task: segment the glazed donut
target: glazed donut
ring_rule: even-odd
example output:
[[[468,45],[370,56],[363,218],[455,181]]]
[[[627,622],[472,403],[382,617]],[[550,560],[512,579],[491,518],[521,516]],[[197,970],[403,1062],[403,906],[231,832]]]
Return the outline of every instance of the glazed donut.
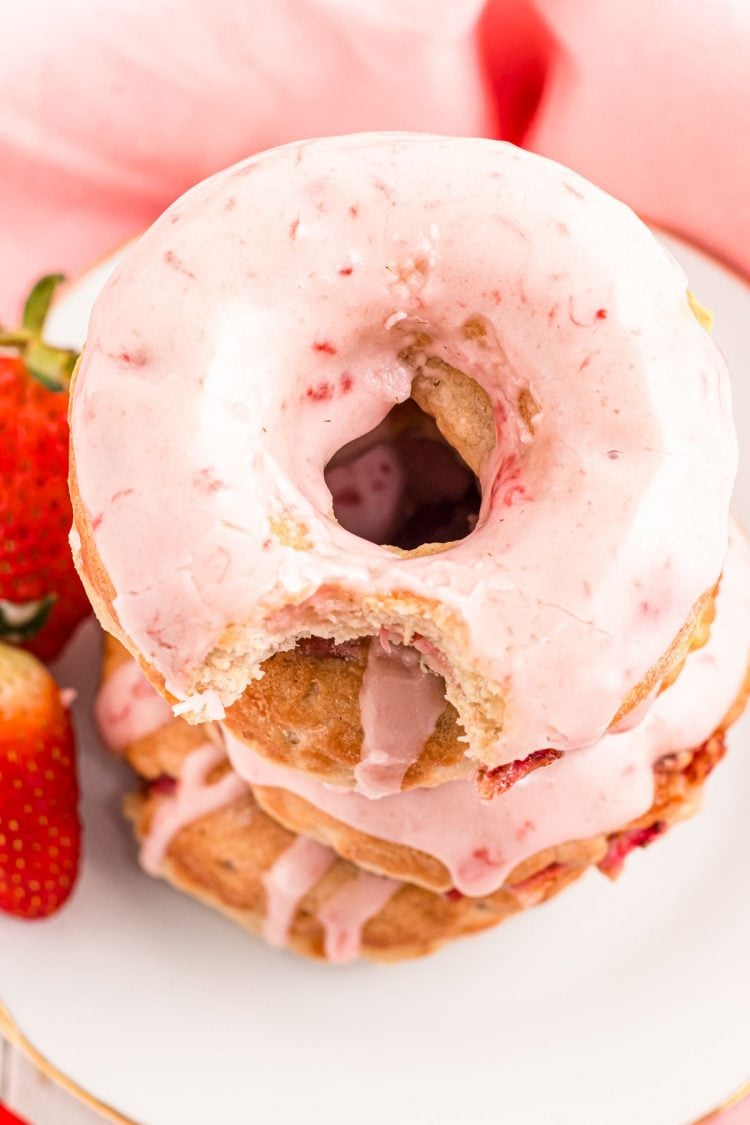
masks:
[[[324,842],[363,866],[437,890],[455,888],[467,895],[487,897],[515,875],[527,858],[585,839],[639,830],[657,822],[664,826],[695,811],[685,792],[685,771],[722,755],[724,730],[738,717],[747,699],[750,657],[750,546],[742,531],[734,527],[717,606],[717,613],[707,645],[689,656],[680,678],[658,698],[641,724],[625,732],[605,735],[600,744],[569,753],[490,802],[482,801],[471,782],[459,781],[376,800],[321,784],[302,772],[273,764],[226,730],[226,747],[234,769],[251,784],[260,806],[288,827]]]
[[[496,141],[401,134],[372,134],[297,143],[246,160],[189,191],[128,251],[95,305],[71,406],[74,556],[101,621],[128,646],[155,685],[192,721],[221,718],[273,656],[308,636],[348,640],[379,635],[415,647],[444,686],[467,737],[467,753],[491,768],[539,752],[591,746],[630,712],[638,716],[682,659],[723,568],[736,452],[725,363],[691,308],[684,273],[629,210],[561,166]],[[355,536],[335,518],[325,471],[338,454],[410,397],[428,414],[480,483],[481,504],[473,530],[457,541],[404,549]]]
[[[526,887],[516,895],[509,892],[492,908],[481,900],[434,894],[419,887],[370,874],[339,858],[330,850],[304,837],[291,834],[264,813],[250,796],[180,829],[158,874],[176,888],[217,910],[253,934],[277,946],[285,946],[303,955],[340,964],[360,956],[373,961],[394,961],[430,954],[451,940],[477,933],[496,925],[528,905],[547,900],[586,871],[584,867],[570,865],[542,873],[543,878],[527,882],[534,901],[525,901]],[[154,792],[133,796],[126,807],[138,836],[147,838],[151,822],[169,798]]]
[[[543,847],[521,862],[515,862],[524,851],[511,845],[507,861],[499,850],[510,838],[509,825],[498,826],[495,814],[474,835],[467,828],[474,816],[481,822],[485,808],[465,783],[455,783],[462,791],[429,791],[443,800],[418,802],[416,790],[398,811],[398,820],[387,817],[387,805],[370,816],[351,811],[350,803],[328,806],[312,792],[301,798],[295,789],[252,785],[253,794],[260,807],[278,823],[328,846],[360,867],[437,892],[476,898],[491,905],[509,888],[518,894],[543,872],[579,869],[595,864],[612,879],[620,874],[625,857],[636,847],[646,847],[675,824],[699,811],[704,781],[726,752],[723,725],[699,747],[677,755],[667,755],[653,766],[652,802],[644,814],[592,836]],[[556,838],[565,825],[564,816],[546,824],[532,821],[534,839]],[[514,832],[523,834],[527,820],[518,820],[519,801],[508,802]],[[448,812],[443,833],[430,818],[447,808]],[[581,794],[561,785],[561,796],[574,802]],[[614,816],[591,818],[599,824],[614,824]],[[583,817],[570,817],[579,832],[584,830]],[[404,817],[416,816],[416,823],[404,828]],[[545,811],[543,800],[534,803]],[[322,810],[331,807],[337,815]],[[750,690],[750,676],[744,690]]]
[[[601,844],[580,846],[565,859],[542,856],[519,871],[514,881],[487,899],[472,899],[456,894],[444,895],[362,870],[336,856],[332,849],[285,829],[258,807],[247,784],[229,768],[215,726],[193,727],[158,708],[159,698],[119,643],[107,637],[101,685],[94,710],[104,740],[112,750],[125,756],[142,778],[140,791],[126,798],[126,810],[141,841],[141,860],[147,871],[213,908],[274,945],[286,945],[303,955],[343,962],[358,956],[389,961],[430,953],[447,942],[492,927],[520,910],[547,900],[575,880],[604,853]]]

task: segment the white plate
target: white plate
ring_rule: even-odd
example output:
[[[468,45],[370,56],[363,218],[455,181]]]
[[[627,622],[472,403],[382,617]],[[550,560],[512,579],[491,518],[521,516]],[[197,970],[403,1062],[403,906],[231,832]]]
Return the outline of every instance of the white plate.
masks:
[[[487,934],[452,946],[430,959],[391,967],[315,965],[272,950],[138,870],[132,838],[118,811],[129,773],[100,750],[89,720],[92,690],[97,678],[97,638],[93,625],[79,636],[57,671],[80,691],[76,712],[81,749],[86,862],[75,898],[59,918],[37,926],[0,918],[1,997],[27,1038],[61,1071],[125,1115],[149,1125],[302,1121],[325,1124],[504,1122],[525,1125],[683,1125],[709,1109],[750,1076],[750,907],[747,870],[750,854],[750,726],[746,722],[733,732],[731,753],[709,782],[704,812],[646,852],[632,855],[616,887],[594,872],[554,901]],[[750,288],[701,254],[669,241],[688,270],[695,293],[717,313],[716,336],[732,365],[744,449],[750,450],[750,403],[746,356],[750,354]],[[90,274],[55,312],[55,335],[80,342],[90,301],[108,268],[106,264]],[[750,524],[750,482],[742,478],[738,507]]]

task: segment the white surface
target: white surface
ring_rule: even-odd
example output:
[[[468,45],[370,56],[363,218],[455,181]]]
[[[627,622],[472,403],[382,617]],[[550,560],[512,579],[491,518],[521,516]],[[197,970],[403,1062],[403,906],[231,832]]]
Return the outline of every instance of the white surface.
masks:
[[[0,918],[0,994],[21,1028],[39,1050],[75,1081],[123,1113],[148,1125],[305,1121],[329,1124],[504,1122],[526,1125],[683,1125],[714,1106],[750,1075],[750,902],[747,892],[747,862],[750,855],[750,723],[734,730],[730,753],[708,784],[706,807],[697,819],[676,829],[647,852],[632,854],[616,887],[593,872],[556,900],[480,937],[454,945],[430,959],[389,967],[326,968],[266,948],[214,915],[138,871],[132,839],[117,810],[129,773],[100,750],[89,723],[91,695],[97,676],[97,639],[92,626],[76,640],[59,671],[64,681],[80,688],[76,711],[80,741],[86,863],[75,899],[59,918],[35,926]],[[737,415],[745,450],[750,452],[750,288],[691,250],[671,244],[686,265],[694,292],[717,313],[716,337],[733,367]],[[750,487],[746,452],[737,507],[750,524]],[[73,331],[61,306],[56,317],[57,334]]]
[[[32,1125],[102,1125],[107,1120],[44,1075],[19,1049],[0,1039],[0,1102],[21,1116]]]

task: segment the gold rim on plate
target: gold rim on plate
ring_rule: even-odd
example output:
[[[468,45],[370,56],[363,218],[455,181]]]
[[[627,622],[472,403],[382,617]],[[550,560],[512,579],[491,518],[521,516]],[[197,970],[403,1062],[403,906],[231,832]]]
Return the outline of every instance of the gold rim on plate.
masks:
[[[33,1064],[48,1078],[89,1107],[107,1118],[116,1125],[139,1125],[133,1119],[125,1117],[112,1107],[90,1094],[51,1063],[35,1048],[19,1029],[4,1004],[0,1000],[0,1032],[9,1042],[22,1051]],[[720,1125],[720,1118],[722,1114],[734,1108],[746,1098],[750,1098],[750,1078],[729,1096],[689,1125],[708,1125],[715,1122]]]
[[[42,1074],[80,1101],[116,1125],[139,1125],[135,1121],[122,1115],[116,1110],[89,1093],[45,1058],[23,1034],[5,1006],[0,1000],[0,1035],[4,1036],[11,1044],[23,1052]]]

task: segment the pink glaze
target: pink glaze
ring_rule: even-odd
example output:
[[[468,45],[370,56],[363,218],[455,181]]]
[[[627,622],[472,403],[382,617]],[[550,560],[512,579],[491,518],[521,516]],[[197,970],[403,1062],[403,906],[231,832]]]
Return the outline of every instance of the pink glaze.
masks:
[[[359,697],[363,732],[361,758],[354,771],[357,792],[371,799],[399,792],[405,772],[419,757],[445,705],[444,682],[430,672],[422,672],[419,653],[406,646],[387,643],[387,649],[376,640],[370,644]]]
[[[201,184],[175,203],[125,256],[96,303],[72,404],[71,424],[78,484],[101,559],[115,588],[114,609],[125,632],[197,718],[205,716],[201,692],[218,689],[226,706],[240,695],[245,680],[224,660],[203,664],[233,626],[232,643],[252,667],[295,640],[304,603],[330,622],[342,591],[358,600],[399,590],[425,600],[414,629],[454,666],[496,683],[507,702],[502,738],[492,747],[493,762],[508,761],[547,746],[566,750],[592,744],[604,733],[623,699],[667,649],[697,598],[715,583],[724,561],[736,450],[726,364],[688,306],[684,272],[629,210],[563,167],[498,142],[414,134],[364,134],[288,145],[245,161]],[[439,554],[402,557],[344,531],[334,520],[323,468],[338,449],[373,428],[410,390],[414,369],[399,355],[415,330],[433,337],[425,353],[471,374],[493,399],[497,444],[480,471],[484,499],[475,531]],[[532,432],[523,424],[517,402],[528,391],[538,406]],[[410,638],[395,608],[379,623]],[[485,337],[463,332],[467,318],[484,317]],[[290,516],[303,535],[284,536]]]
[[[95,721],[102,738],[110,750],[120,752],[138,740],[156,732],[172,720],[172,711],[169,705],[155,690],[146,679],[135,661],[131,660],[120,664],[102,684],[96,697],[94,708]]]
[[[464,894],[480,896],[494,892],[518,863],[541,850],[568,841],[616,830],[648,810],[654,797],[653,764],[663,755],[700,746],[720,723],[738,694],[750,658],[750,549],[744,535],[734,530],[718,601],[717,614],[707,646],[691,654],[677,682],[658,697],[639,728],[605,736],[598,745],[565,754],[563,758],[531,774],[491,802],[480,801],[472,781],[458,781],[371,801],[356,793],[337,792],[296,771],[274,765],[225,732],[228,752],[234,768],[251,783],[288,789],[352,827],[377,837],[412,847],[438,858],[448,869],[455,886]]]
[[[158,875],[172,838],[183,827],[232,803],[247,792],[247,783],[231,770],[214,783],[208,783],[207,778],[211,771],[225,760],[226,755],[222,745],[206,743],[190,753],[184,760],[174,793],[162,799],[152,820],[149,831],[141,846],[140,863],[150,875]]]
[[[335,860],[336,856],[333,850],[303,836],[297,836],[292,843],[277,859],[269,870],[263,875],[262,880],[266,893],[266,912],[263,925],[263,935],[270,944],[280,947],[286,944],[289,928],[300,900],[315,886]]]
[[[402,885],[399,881],[382,877],[363,871],[358,871],[355,878],[347,882],[342,889],[321,907],[317,916],[324,929],[324,947],[327,960],[336,963],[350,962],[358,958],[361,948],[363,928],[367,921],[379,912]]]

